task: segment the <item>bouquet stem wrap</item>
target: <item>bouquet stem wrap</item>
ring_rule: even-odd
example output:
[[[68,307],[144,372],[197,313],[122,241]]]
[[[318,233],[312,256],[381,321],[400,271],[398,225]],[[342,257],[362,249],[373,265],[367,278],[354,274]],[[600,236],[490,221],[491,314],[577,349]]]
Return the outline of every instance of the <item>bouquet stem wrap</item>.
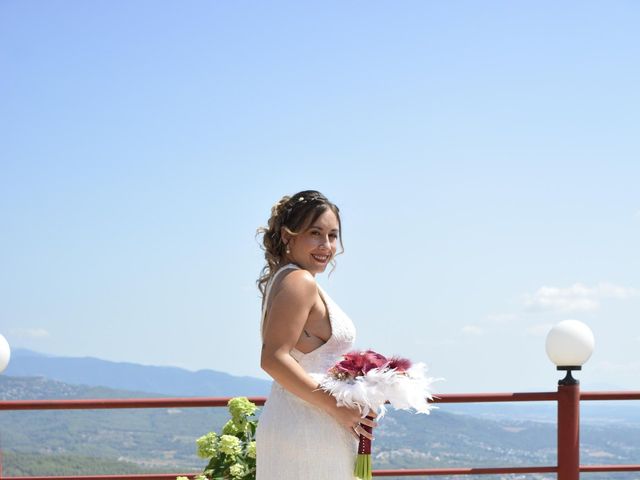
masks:
[[[362,435],[360,435],[355,469],[354,474],[359,480],[371,480],[372,478],[371,449],[372,441],[368,438]],[[372,427],[362,424],[359,426],[369,433],[372,433]]]
[[[360,435],[358,450],[358,454],[371,454],[371,449],[372,441],[368,438],[363,435]],[[371,426],[360,424],[361,428],[362,428],[366,431],[371,434],[373,430]]]

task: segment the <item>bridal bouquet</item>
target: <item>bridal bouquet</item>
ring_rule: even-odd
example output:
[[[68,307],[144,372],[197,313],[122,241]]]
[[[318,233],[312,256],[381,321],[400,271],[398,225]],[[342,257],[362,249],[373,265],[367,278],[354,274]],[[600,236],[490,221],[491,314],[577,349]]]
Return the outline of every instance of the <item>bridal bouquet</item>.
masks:
[[[371,350],[350,352],[344,355],[342,360],[335,364],[320,381],[320,388],[334,396],[339,406],[358,407],[363,417],[372,411],[378,413],[378,418],[382,418],[386,410],[385,403],[389,402],[394,408],[406,410],[413,409],[418,413],[429,414],[434,407],[427,402],[433,399],[430,389],[431,384],[435,379],[426,376],[426,365],[422,363],[412,364],[409,360],[398,357],[388,358]],[[355,473],[359,479],[368,480],[372,479],[371,466],[371,440],[360,435]],[[362,425],[370,433],[370,427]]]

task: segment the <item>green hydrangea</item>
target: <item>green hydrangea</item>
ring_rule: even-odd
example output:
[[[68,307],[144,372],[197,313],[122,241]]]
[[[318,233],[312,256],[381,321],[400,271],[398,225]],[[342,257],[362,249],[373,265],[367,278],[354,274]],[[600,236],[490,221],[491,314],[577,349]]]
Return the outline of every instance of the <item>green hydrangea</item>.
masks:
[[[248,444],[247,449],[247,457],[255,459],[256,457],[256,442],[254,441],[252,441]]]
[[[241,451],[241,445],[240,440],[236,437],[232,435],[222,435],[219,440],[219,447],[220,451],[228,455],[238,455]]]
[[[216,456],[219,440],[217,434],[214,432],[210,432],[196,440],[197,448],[197,455],[201,458],[210,458]]]
[[[236,397],[229,400],[228,405],[229,410],[234,420],[253,415],[256,412],[257,408],[253,403],[249,401],[247,397]]]
[[[255,434],[258,421],[255,415],[258,408],[245,397],[238,397],[230,399],[227,405],[232,418],[224,426],[220,435],[215,432],[211,432],[197,439],[197,453],[199,457],[208,459],[207,464],[201,474],[196,476],[193,480],[256,480],[256,449]],[[180,476],[175,480],[189,480],[190,477]]]
[[[245,469],[244,469],[243,465],[237,463],[233,465],[232,465],[229,470],[230,475],[235,479],[238,479],[243,477],[245,473]]]
[[[223,428],[222,433],[226,435],[232,435],[236,436],[241,433],[244,432],[247,424],[246,420],[240,418],[240,421],[236,421],[235,419],[231,419],[225,424]]]

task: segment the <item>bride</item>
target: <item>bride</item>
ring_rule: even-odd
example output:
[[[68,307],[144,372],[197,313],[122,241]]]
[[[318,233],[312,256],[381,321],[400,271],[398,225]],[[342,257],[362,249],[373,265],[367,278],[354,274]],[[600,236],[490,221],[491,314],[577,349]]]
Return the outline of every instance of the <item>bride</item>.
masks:
[[[257,231],[262,234],[266,263],[257,282],[262,296],[261,334],[262,338],[261,366],[274,380],[271,391],[260,417],[256,435],[257,480],[353,480],[359,434],[373,438],[361,425],[376,426],[375,415],[363,418],[357,409],[337,406],[335,398],[318,388],[318,378],[352,348],[355,337],[355,327],[349,318],[316,282],[316,275],[324,272],[329,263],[334,264],[338,241],[342,242],[339,209],[318,191],[306,190],[283,198],[272,207],[268,226]]]

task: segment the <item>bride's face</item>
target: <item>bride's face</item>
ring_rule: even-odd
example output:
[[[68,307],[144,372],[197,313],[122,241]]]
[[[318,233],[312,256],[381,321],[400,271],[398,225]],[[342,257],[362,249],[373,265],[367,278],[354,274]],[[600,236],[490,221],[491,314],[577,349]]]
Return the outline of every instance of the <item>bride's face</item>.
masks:
[[[329,262],[336,253],[339,228],[338,219],[332,210],[328,209],[320,215],[312,225],[307,228],[307,230],[296,236],[291,238],[288,244],[290,252],[287,256],[288,261],[293,262],[313,274],[324,272]]]

